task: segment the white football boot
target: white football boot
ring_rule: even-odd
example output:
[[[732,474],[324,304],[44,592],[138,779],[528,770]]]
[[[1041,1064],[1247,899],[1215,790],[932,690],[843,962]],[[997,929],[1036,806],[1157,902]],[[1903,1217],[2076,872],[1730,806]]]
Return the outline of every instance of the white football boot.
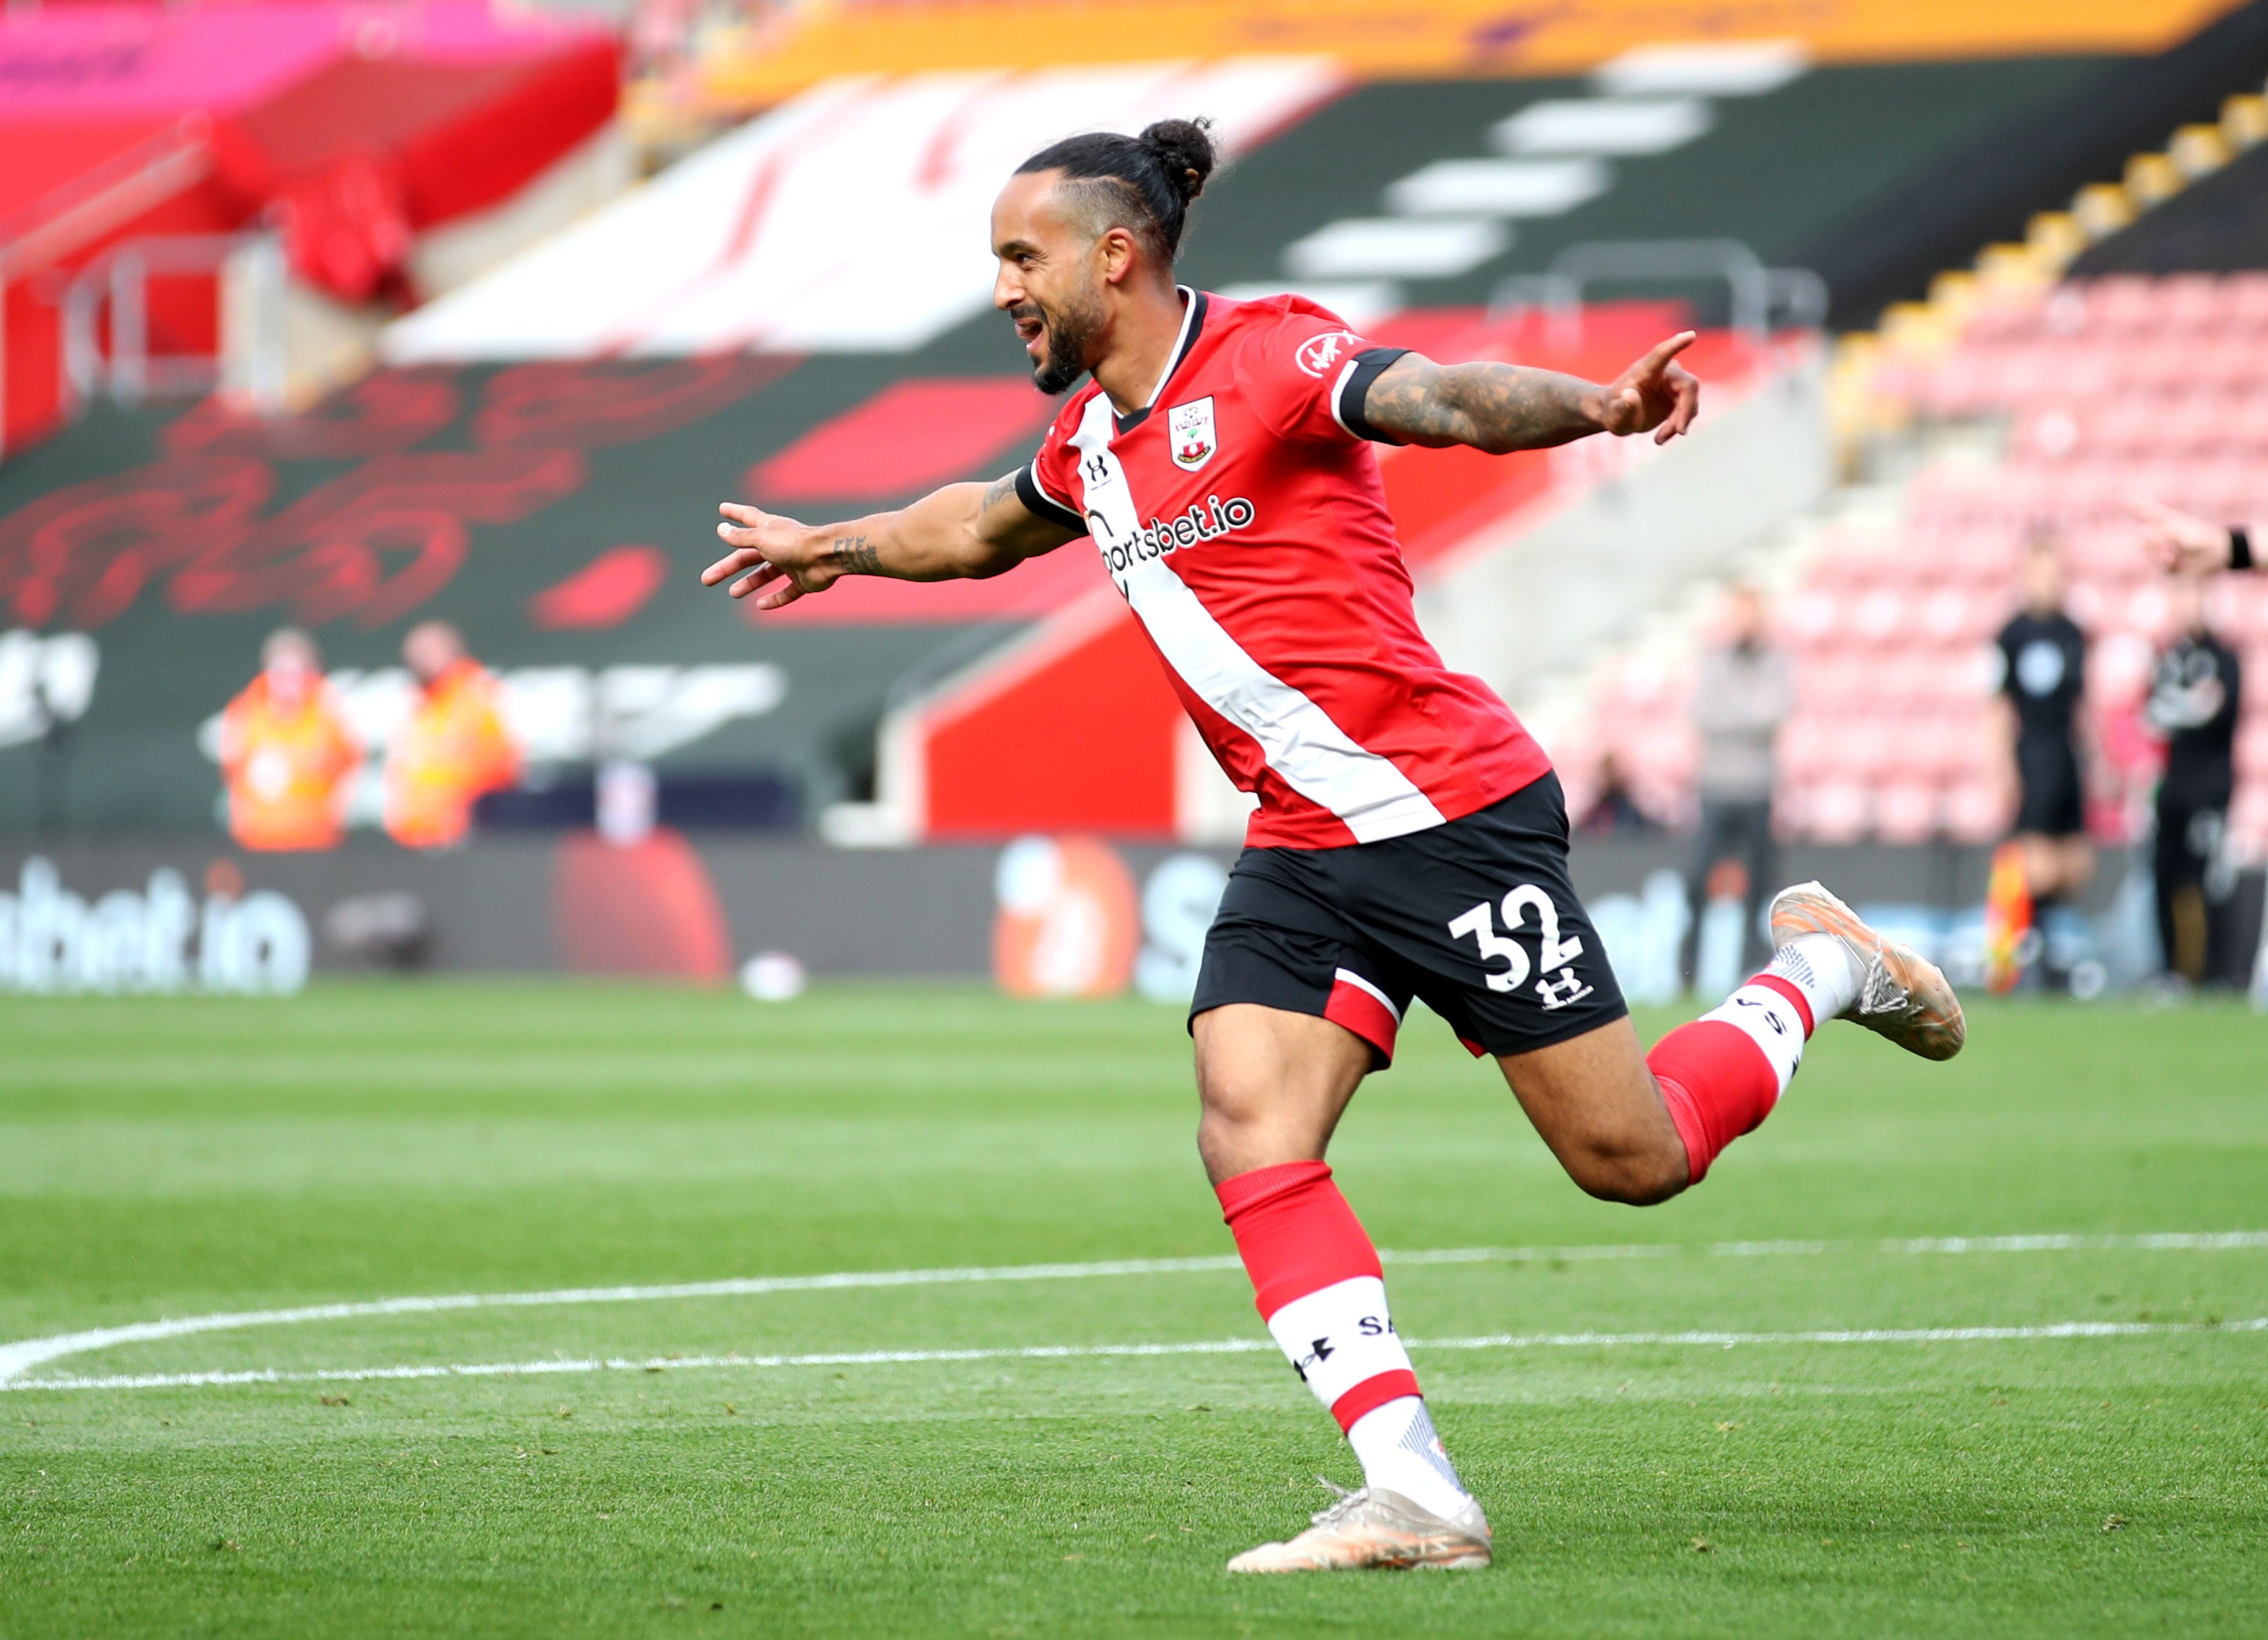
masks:
[[[1334,1503],[1312,1517],[1313,1525],[1287,1542],[1265,1543],[1232,1558],[1226,1570],[1233,1573],[1372,1569],[1474,1570],[1487,1567],[1491,1562],[1491,1533],[1477,1502],[1472,1502],[1454,1518],[1440,1518],[1396,1492],[1370,1487],[1350,1492],[1324,1480],[1323,1484],[1339,1496]]]
[[[1949,1060],[1960,1052],[1965,1041],[1965,1016],[1956,995],[1940,971],[1907,947],[1888,941],[1858,917],[1849,906],[1815,881],[1784,889],[1771,904],[1770,921],[1775,949],[1806,934],[1822,933],[1839,940],[1856,963],[1860,977],[1859,998],[1839,1016],[1881,1035],[1910,1052],[1933,1061]]]

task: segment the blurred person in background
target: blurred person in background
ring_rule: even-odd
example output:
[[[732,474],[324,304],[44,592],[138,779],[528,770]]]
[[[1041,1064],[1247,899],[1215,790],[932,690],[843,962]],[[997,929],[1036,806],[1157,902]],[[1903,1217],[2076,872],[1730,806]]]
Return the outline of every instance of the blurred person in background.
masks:
[[[484,794],[514,786],[519,776],[520,755],[502,716],[497,686],[493,677],[469,655],[456,628],[436,620],[414,626],[404,639],[402,658],[421,691],[410,713],[389,738],[384,778],[384,824],[389,836],[407,847],[445,848],[461,842],[470,831],[473,805]]]
[[[261,646],[262,671],[226,706],[220,723],[220,763],[227,790],[229,833],[239,846],[261,851],[322,850],[337,846],[343,838],[345,804],[363,750],[325,682],[316,644],[306,632],[287,627],[271,634]]]
[[[1996,992],[2012,990],[2046,942],[2032,935],[2066,898],[2082,890],[2092,877],[2095,856],[2086,830],[2081,741],[2086,732],[2082,703],[2088,640],[2064,609],[2066,584],[2060,543],[2051,536],[2035,536],[2026,544],[2020,575],[2023,605],[1997,635],[1996,655],[2004,738],[2020,794],[2013,838],[1997,853],[1987,898],[1988,985]],[[2051,986],[2064,977],[2043,966]]]
[[[2154,862],[2158,924],[2168,975],[2193,985],[2207,979],[2213,925],[2235,885],[2221,849],[2235,781],[2235,740],[2240,708],[2241,675],[2237,656],[2206,625],[2202,578],[2182,572],[2169,582],[2176,638],[2156,660],[2146,708],[2147,720],[2167,741],[2167,765],[2156,796]]]
[[[1619,757],[1610,750],[1602,754],[1599,768],[1599,788],[1576,830],[1580,836],[1594,838],[1609,837],[1645,835],[1660,830],[1659,824],[1636,799]]]
[[[1698,785],[1701,819],[1688,877],[1688,894],[1696,912],[1683,953],[1686,978],[1691,983],[1703,907],[1712,889],[1737,888],[1743,934],[1739,961],[1744,972],[1764,954],[1756,912],[1757,894],[1778,881],[1778,859],[1771,825],[1777,735],[1795,707],[1792,669],[1787,656],[1769,640],[1768,611],[1760,590],[1745,583],[1733,587],[1727,599],[1726,641],[1705,655],[1697,681],[1692,713],[1701,742]],[[1719,871],[1729,861],[1735,873]]]

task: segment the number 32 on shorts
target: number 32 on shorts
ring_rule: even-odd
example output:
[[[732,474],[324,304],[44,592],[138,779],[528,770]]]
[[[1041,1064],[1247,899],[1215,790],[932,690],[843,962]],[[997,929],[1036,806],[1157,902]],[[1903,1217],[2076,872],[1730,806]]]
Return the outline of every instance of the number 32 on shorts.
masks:
[[[1510,993],[1528,984],[1532,969],[1526,949],[1513,936],[1523,931],[1532,910],[1537,928],[1537,955],[1533,971],[1539,976],[1534,988],[1545,1011],[1555,1011],[1590,994],[1591,988],[1569,966],[1585,951],[1580,936],[1561,937],[1557,912],[1546,891],[1534,883],[1523,883],[1508,891],[1500,905],[1506,933],[1496,932],[1494,908],[1484,901],[1447,924],[1452,938],[1476,940],[1490,989]],[[1509,964],[1499,971],[1489,966],[1499,957]]]

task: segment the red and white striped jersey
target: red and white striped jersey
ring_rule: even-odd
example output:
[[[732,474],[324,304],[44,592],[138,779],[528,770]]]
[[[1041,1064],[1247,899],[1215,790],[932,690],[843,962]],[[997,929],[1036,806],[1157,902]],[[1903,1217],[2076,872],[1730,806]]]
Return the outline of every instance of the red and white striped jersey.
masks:
[[[1361,416],[1368,386],[1401,352],[1371,345],[1327,310],[1293,296],[1238,303],[1186,291],[1183,329],[1148,406],[1123,417],[1092,380],[1066,403],[1017,485],[1027,508],[1091,536],[1109,573],[1145,629],[1189,715],[1232,781],[1261,800],[1248,830],[1248,845],[1324,847],[1405,836],[1484,808],[1548,772],[1549,759],[1502,701],[1480,680],[1448,670],[1423,633],[1369,440],[1388,442]]]

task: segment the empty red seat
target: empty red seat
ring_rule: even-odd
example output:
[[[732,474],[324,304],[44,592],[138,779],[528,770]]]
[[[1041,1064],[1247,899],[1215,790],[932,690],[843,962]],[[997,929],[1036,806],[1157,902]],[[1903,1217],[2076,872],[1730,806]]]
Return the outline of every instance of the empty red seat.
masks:
[[[1924,843],[1938,833],[1943,804],[1941,793],[1936,786],[1915,781],[1896,781],[1880,787],[1874,796],[1874,831],[1882,842],[1907,845]]]

